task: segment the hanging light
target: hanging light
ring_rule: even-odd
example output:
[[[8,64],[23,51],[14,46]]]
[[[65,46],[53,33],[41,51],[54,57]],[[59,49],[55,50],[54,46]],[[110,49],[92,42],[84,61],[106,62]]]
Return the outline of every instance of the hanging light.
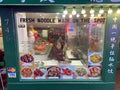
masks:
[[[98,17],[101,17],[101,14],[98,14]]]
[[[120,7],[119,5],[117,12],[117,14],[120,14]]]
[[[69,18],[72,18],[72,15],[70,13]]]
[[[72,15],[76,15],[77,11],[76,13],[76,8],[74,7],[73,6]]]
[[[90,14],[94,14],[95,10],[94,12],[94,9],[92,5],[90,12]]]
[[[86,12],[84,5],[82,8],[81,14],[85,14]]]
[[[80,14],[77,14],[76,17],[79,18],[80,16]]]
[[[84,18],[87,17],[87,14],[84,14],[83,16]]]
[[[67,16],[64,14],[61,16],[64,18]]]
[[[57,12],[56,15],[59,15],[61,13]]]
[[[94,14],[91,14],[91,17],[94,17]]]
[[[64,9],[63,14],[66,15],[68,14],[68,12],[65,6]]]
[[[108,14],[110,14],[114,11],[112,11],[112,7],[113,6],[109,7]]]
[[[101,6],[99,12],[101,14],[103,14],[104,13],[103,6]]]

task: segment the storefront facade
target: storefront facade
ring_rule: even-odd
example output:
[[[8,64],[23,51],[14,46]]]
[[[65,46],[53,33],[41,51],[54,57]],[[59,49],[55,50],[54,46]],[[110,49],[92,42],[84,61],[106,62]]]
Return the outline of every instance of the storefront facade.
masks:
[[[11,2],[8,0],[1,0],[1,6],[0,11],[3,35],[4,46],[5,52],[8,81],[8,90],[19,90],[23,89],[23,90],[27,89],[31,90],[36,89],[34,90],[42,89],[49,90],[47,89],[56,90],[54,89],[62,90],[66,89],[73,90],[81,89],[86,90],[92,89],[97,90],[104,90],[108,89],[110,90],[114,90],[115,81],[115,77],[117,62],[118,44],[118,40],[120,25],[120,8],[118,4],[120,1],[118,0],[89,0],[85,1],[75,0],[68,1],[68,0],[61,1],[57,0],[40,0],[36,1],[28,0],[30,1],[24,0]]]

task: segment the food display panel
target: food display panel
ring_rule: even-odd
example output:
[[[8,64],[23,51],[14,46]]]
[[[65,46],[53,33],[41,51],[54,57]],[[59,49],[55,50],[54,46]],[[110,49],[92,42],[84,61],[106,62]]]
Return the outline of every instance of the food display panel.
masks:
[[[35,13],[29,12],[31,13],[25,12],[17,12],[15,15],[16,24],[17,28],[18,36],[19,56],[20,74],[20,79],[23,80],[35,80],[48,79],[46,80],[53,79],[81,79],[101,79],[102,66],[103,58],[104,38],[105,24],[105,15],[98,17],[97,14],[93,17],[91,17],[88,13],[86,17],[85,16],[81,14],[80,17],[73,16],[71,19],[69,16],[63,17],[62,13],[57,14],[55,13]]]

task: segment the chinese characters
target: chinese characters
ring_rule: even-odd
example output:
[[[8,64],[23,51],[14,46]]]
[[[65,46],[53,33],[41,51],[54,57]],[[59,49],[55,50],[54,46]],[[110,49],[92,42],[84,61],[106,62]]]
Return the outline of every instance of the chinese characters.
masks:
[[[117,22],[118,20],[115,16],[112,20],[112,22],[110,26],[109,31],[110,34],[108,35],[110,35],[109,40],[110,43],[109,48],[110,48],[109,53],[109,59],[107,60],[109,60],[108,64],[108,68],[107,73],[110,74],[114,74],[114,70],[113,69],[116,55],[116,50],[115,49],[117,45],[117,36],[118,32],[117,34],[118,30],[118,23]]]

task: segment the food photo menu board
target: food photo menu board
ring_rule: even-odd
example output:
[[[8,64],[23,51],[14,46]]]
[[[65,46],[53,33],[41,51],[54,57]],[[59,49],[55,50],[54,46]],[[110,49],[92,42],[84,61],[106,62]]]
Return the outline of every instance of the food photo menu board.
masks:
[[[16,13],[16,21],[18,36],[19,52],[20,76],[22,80],[35,80],[48,79],[46,80],[53,79],[84,79],[101,79],[102,66],[103,56],[104,41],[105,21],[105,16],[97,17],[90,17],[89,15],[86,17],[82,16],[78,18],[77,17],[69,18],[67,15],[64,19],[61,14],[57,15],[56,13],[18,13],[20,12]]]

